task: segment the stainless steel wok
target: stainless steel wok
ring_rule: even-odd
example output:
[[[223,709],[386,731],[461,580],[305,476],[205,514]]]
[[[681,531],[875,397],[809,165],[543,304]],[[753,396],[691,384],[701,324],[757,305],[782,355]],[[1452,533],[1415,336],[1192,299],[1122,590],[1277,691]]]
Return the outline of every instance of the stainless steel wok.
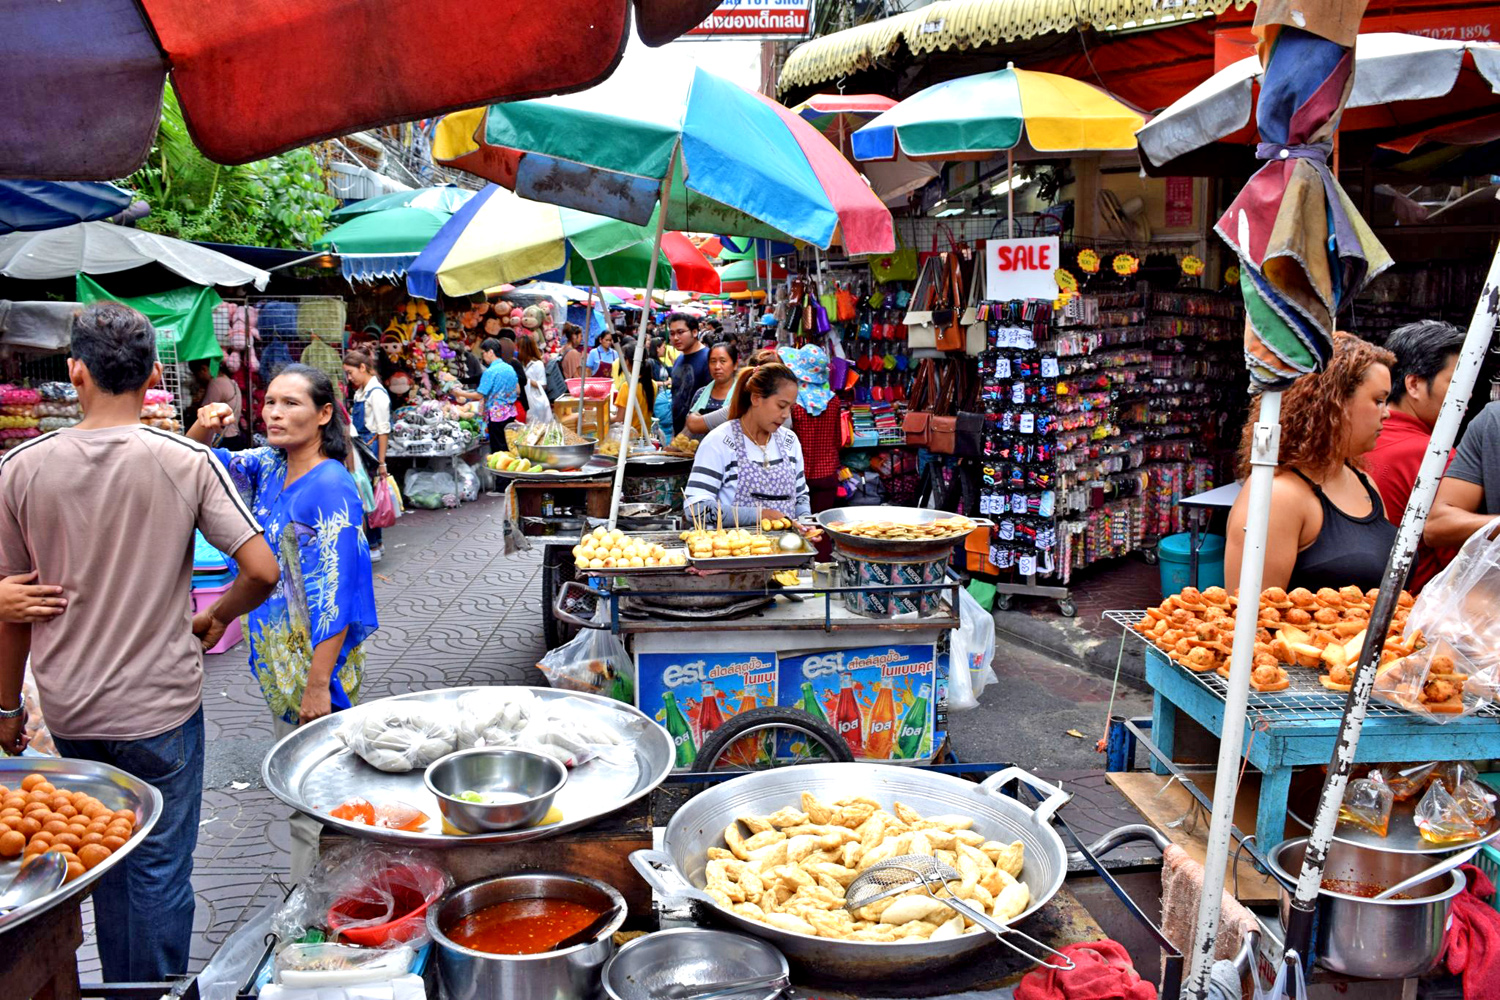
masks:
[[[964,957],[1002,942],[986,933],[970,933],[950,940],[885,943],[843,941],[786,931],[742,917],[722,907],[703,891],[708,847],[724,846],[724,828],[738,816],[768,814],[797,803],[805,790],[828,802],[858,796],[873,798],[889,811],[897,800],[925,815],[960,814],[973,817],[973,830],[1001,842],[1022,841],[1026,850],[1021,878],[1032,894],[1028,908],[1009,923],[1014,925],[1045,905],[1062,885],[1067,871],[1066,851],[1058,833],[1050,825],[1050,817],[1072,796],[1019,768],[1006,768],[979,784],[934,772],[885,764],[813,764],[761,772],[727,781],[695,796],[673,816],[666,828],[662,851],[638,851],[631,855],[632,864],[671,906],[692,900],[699,913],[720,924],[772,941],[791,960],[815,971],[822,978],[862,981],[917,975],[949,967]],[[1034,810],[999,792],[1002,786],[1018,779],[1046,793],[1046,799]],[[1009,935],[1029,944],[1030,951],[1008,941],[1003,942],[1034,961],[1043,962],[1037,951],[1056,952],[1014,929]]]
[[[920,508],[882,505],[830,509],[817,514],[814,519],[835,541],[839,548],[868,557],[889,556],[906,557],[943,554],[964,541],[964,535],[934,540],[906,540],[869,538],[832,528],[829,524],[887,521],[919,525],[957,516],[950,512]],[[992,526],[993,522],[982,518],[963,515],[976,526]]]

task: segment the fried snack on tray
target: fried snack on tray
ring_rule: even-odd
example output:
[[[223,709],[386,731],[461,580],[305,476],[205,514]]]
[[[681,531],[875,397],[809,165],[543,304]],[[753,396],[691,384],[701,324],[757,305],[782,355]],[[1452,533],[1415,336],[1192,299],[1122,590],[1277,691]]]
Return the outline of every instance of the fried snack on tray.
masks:
[[[1271,692],[1286,690],[1291,684],[1286,665],[1319,671],[1319,681],[1330,690],[1348,692],[1378,590],[1363,593],[1352,585],[1337,589],[1326,587],[1313,592],[1305,588],[1266,588],[1258,605],[1255,655],[1250,684],[1256,691]],[[1215,672],[1227,677],[1234,630],[1233,614],[1239,597],[1220,587],[1185,588],[1146,613],[1133,627],[1180,665],[1199,673]],[[1403,591],[1381,652],[1381,664],[1385,667],[1425,645],[1419,630],[1404,639],[1402,633],[1414,599]],[[1432,686],[1433,704],[1445,704],[1447,672],[1435,669],[1439,683]]]
[[[973,522],[963,516],[954,516],[923,523],[884,521],[830,522],[827,526],[831,531],[867,538],[889,540],[915,540],[922,541],[967,535],[975,526]]]
[[[934,857],[960,873],[960,880],[948,884],[950,892],[1004,923],[1025,911],[1030,904],[1029,888],[1019,878],[1024,865],[1024,846],[1019,840],[1006,845],[974,833],[970,816],[948,815],[925,817],[899,801],[888,811],[872,798],[852,797],[825,804],[810,792],[802,792],[798,807],[788,806],[770,815],[737,817],[724,831],[725,848],[709,847],[705,891],[721,906],[740,916],[787,931],[840,940],[871,942],[939,940],[983,930],[918,887],[902,895],[880,900],[852,913],[844,909],[845,890],[861,872],[879,861],[913,853]]]

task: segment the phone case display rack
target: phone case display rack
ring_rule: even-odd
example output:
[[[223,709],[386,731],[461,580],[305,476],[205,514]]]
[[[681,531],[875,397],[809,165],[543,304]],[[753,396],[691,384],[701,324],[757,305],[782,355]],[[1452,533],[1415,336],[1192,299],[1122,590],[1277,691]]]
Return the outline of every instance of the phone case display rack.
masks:
[[[1074,296],[1060,311],[1040,300],[983,303],[979,314],[988,324],[988,346],[980,361],[986,423],[979,512],[998,523],[990,554],[993,566],[1024,581],[999,584],[1000,594],[1057,598],[1065,614],[1071,613],[1068,587],[1074,572],[1099,561],[1150,548],[1160,536],[1186,529],[1180,499],[1211,487],[1228,458],[1243,410],[1238,308],[1231,299],[1207,293],[1136,290]],[[1050,577],[1059,585],[1040,585],[1037,580]]]

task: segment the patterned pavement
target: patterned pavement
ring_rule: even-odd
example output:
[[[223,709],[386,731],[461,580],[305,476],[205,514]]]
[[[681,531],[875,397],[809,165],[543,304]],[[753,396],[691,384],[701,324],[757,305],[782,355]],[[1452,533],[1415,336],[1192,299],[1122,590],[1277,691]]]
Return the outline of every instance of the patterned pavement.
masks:
[[[414,511],[386,532],[385,559],[377,566],[376,595],[381,627],[368,644],[364,700],[417,690],[476,684],[545,684],[535,664],[541,656],[540,549],[509,556],[503,555],[499,499],[484,497],[455,511]],[[248,668],[245,642],[225,653],[207,658],[204,698],[208,742],[202,813],[193,880],[197,901],[191,970],[199,970],[236,926],[281,896],[289,851],[288,809],[260,785],[260,764],[273,742],[270,717]],[[1078,797],[1067,813],[1084,839],[1138,818],[1104,780],[1091,745],[1109,699],[1110,685],[1099,677],[1026,649],[1013,649],[999,643],[996,667],[1001,680],[985,692],[978,710],[954,717],[955,742],[967,759],[1028,761],[1040,775],[1063,782]],[[85,906],[85,943],[79,953],[83,981],[100,979],[91,916]],[[1116,710],[1139,715],[1148,703],[1139,691],[1123,690]],[[1062,735],[1072,725],[1091,734],[1083,741]],[[1087,586],[1076,591],[1083,620]],[[1100,607],[1121,607],[1104,594]],[[1056,613],[1050,604],[1029,613]]]

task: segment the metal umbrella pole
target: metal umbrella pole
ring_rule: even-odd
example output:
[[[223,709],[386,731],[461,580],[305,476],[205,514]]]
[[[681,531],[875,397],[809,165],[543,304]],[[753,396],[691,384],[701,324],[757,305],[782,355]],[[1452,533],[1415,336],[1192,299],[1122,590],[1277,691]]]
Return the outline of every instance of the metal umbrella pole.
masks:
[[[671,184],[676,160],[680,147],[675,147],[669,159],[662,184],[658,213],[658,222],[648,272],[642,321],[628,378],[627,394],[621,440],[612,492],[608,526],[612,531],[616,525],[621,501],[639,380],[644,352],[654,313],[654,285],[668,210]]]
[[[1310,954],[1316,898],[1365,717],[1387,631],[1400,594],[1408,578],[1425,523],[1500,314],[1500,250],[1497,250],[1470,324],[1452,379],[1411,493],[1369,623],[1307,846],[1288,922],[1286,945],[1304,956]]]
[[[1246,489],[1248,498],[1247,521],[1238,588],[1241,598],[1237,608],[1217,768],[1211,823],[1208,837],[1203,889],[1190,957],[1190,973],[1186,993],[1190,996],[1203,996],[1213,962],[1230,841],[1240,765],[1256,631],[1258,626],[1259,600],[1244,596],[1261,594],[1272,487],[1279,452],[1281,392],[1267,391],[1261,395],[1258,417],[1253,430],[1250,458],[1252,469]]]

